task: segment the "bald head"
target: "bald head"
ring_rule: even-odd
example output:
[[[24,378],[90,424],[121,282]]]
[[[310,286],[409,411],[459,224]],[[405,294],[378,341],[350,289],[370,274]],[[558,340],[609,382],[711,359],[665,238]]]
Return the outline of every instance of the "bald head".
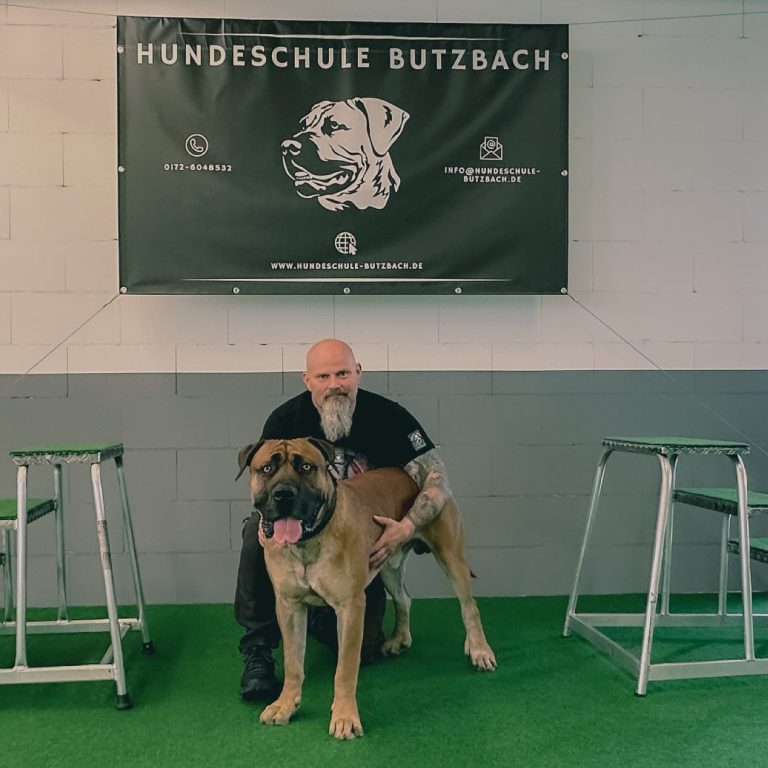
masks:
[[[306,370],[309,371],[319,365],[323,365],[329,360],[337,360],[346,359],[349,364],[354,367],[356,363],[353,351],[349,345],[342,341],[337,339],[324,339],[315,343],[308,351],[306,357]]]
[[[327,397],[337,395],[346,395],[354,408],[361,374],[361,365],[356,362],[354,354],[349,345],[337,339],[324,339],[314,344],[309,350],[306,357],[306,369],[302,375],[306,387],[311,393],[313,402],[320,412]]]

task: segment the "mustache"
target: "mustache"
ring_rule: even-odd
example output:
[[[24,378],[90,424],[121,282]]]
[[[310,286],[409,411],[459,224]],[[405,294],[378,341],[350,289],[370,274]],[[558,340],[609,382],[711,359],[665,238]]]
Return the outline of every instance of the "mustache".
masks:
[[[324,397],[324,401],[334,397],[338,397],[349,398],[349,394],[342,390],[335,390],[333,391],[329,391]]]

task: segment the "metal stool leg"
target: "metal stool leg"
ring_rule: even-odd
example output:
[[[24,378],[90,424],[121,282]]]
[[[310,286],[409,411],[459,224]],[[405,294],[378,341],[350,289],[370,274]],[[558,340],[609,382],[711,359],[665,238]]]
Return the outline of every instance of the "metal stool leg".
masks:
[[[662,596],[660,613],[667,616],[669,612],[671,585],[672,548],[674,529],[674,501],[670,501],[670,505],[665,542],[663,561],[662,586],[661,594]],[[678,455],[674,454],[670,457],[671,475],[671,487],[674,488],[675,484],[675,472]]]
[[[747,503],[747,473],[742,459],[739,455],[731,457],[735,468],[737,480],[738,502],[739,541],[741,573],[742,607],[745,655],[746,660],[755,660],[753,622],[751,574],[750,563],[749,525]]]
[[[640,696],[645,696],[649,677],[653,635],[656,615],[656,608],[665,540],[667,529],[667,521],[671,503],[672,475],[673,469],[669,457],[664,455],[658,455],[660,463],[662,477],[653,550],[651,572],[647,600],[644,624],[642,647],[640,656],[636,694]]]
[[[99,549],[104,579],[107,608],[112,646],[113,663],[117,692],[117,709],[126,709],[132,706],[127,691],[123,659],[121,637],[115,593],[111,556],[101,481],[100,464],[91,463],[91,476],[94,500],[96,511]]]
[[[613,449],[605,449],[602,454],[596,469],[585,530],[579,555],[575,577],[567,609],[564,627],[562,633],[565,638],[570,634],[570,620],[576,609],[579,592],[579,585],[586,552],[599,501],[607,460]]]
[[[56,530],[57,552],[58,615],[58,621],[68,621],[66,574],[64,539],[64,525],[63,520],[64,508],[63,497],[62,464],[54,464],[54,485],[56,506],[54,511]]]
[[[727,612],[727,589],[729,564],[728,551],[728,542],[730,534],[730,529],[731,515],[723,515],[721,527],[720,554],[719,586],[718,589],[718,615],[725,616]]]
[[[27,514],[26,510],[27,488],[27,465],[19,465],[17,472],[17,519],[16,556],[17,573],[16,588],[16,643],[15,668],[27,668],[26,629],[26,608],[27,604],[26,589],[27,565]]]
[[[115,457],[115,462],[121,499],[123,518],[132,570],[139,622],[141,627],[143,644],[144,653],[154,653],[154,642],[151,640],[146,618],[145,603],[137,553],[133,526],[124,473],[123,456]]]
[[[12,619],[13,604],[12,593],[13,586],[11,576],[11,564],[10,533],[8,528],[3,528],[2,534],[3,540],[3,552],[4,556],[2,565],[3,575],[4,605],[4,623]]]

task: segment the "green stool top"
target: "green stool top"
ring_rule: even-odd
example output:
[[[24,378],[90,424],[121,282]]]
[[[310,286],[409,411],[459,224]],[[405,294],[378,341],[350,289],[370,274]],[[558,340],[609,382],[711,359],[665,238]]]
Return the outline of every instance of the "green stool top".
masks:
[[[674,491],[673,497],[674,501],[692,505],[736,516],[738,512],[738,497],[736,489],[730,488],[697,488],[681,488]],[[768,493],[753,491],[748,491],[747,498],[747,505],[750,512],[768,512]]]
[[[45,499],[27,498],[27,518],[29,523],[51,512],[55,509],[55,500],[51,499]],[[4,523],[15,522],[17,518],[17,500],[13,498],[11,499],[0,499],[0,527]]]
[[[64,443],[62,444],[46,444],[10,451],[11,458],[16,465],[45,464],[74,463],[97,463],[122,456],[124,448],[122,443]]]
[[[604,447],[622,451],[642,453],[667,455],[684,454],[712,454],[741,455],[748,454],[750,449],[748,444],[740,442],[676,436],[649,436],[645,437],[609,437],[603,438],[602,443]]]
[[[764,563],[768,563],[768,538],[750,538],[749,555],[751,559]],[[740,554],[740,549],[739,542],[733,539],[728,541],[728,552],[734,554]]]

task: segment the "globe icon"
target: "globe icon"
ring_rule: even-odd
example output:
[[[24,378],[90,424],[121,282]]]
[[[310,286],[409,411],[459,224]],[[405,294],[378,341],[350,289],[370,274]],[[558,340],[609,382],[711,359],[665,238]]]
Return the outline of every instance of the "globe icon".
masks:
[[[336,237],[334,243],[338,252],[345,255],[356,255],[356,238],[350,232],[341,232]]]

